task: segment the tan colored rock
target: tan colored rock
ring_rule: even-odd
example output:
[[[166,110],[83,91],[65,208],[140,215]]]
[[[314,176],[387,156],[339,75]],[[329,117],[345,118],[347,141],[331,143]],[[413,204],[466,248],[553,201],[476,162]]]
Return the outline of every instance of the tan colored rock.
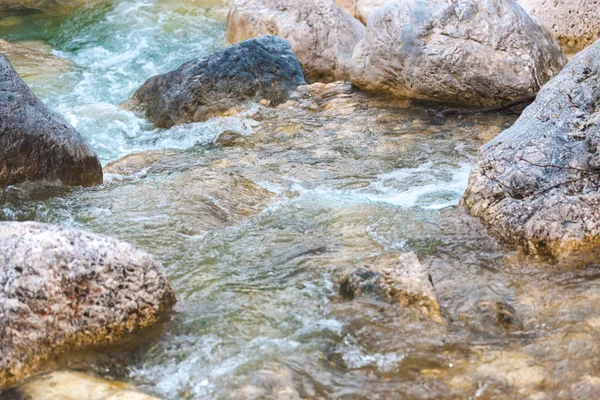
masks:
[[[318,81],[347,80],[350,62],[354,48],[364,35],[366,27],[330,0],[249,0],[245,5],[233,8],[230,12],[227,23],[227,38],[232,44],[261,35],[275,35],[287,40],[303,66],[307,79]]]
[[[123,335],[152,324],[175,302],[175,296],[161,264],[148,254],[115,239],[51,225],[29,222],[0,222],[0,338],[0,387],[30,376],[47,357],[79,346],[112,342]]]
[[[440,307],[431,277],[425,265],[421,263],[414,253],[405,253],[382,258],[370,265],[357,268],[343,275],[340,280],[340,293],[345,297],[350,299],[371,293],[376,294],[393,303],[418,310],[437,321],[442,322]]]
[[[23,78],[28,84],[46,82],[57,77],[59,75],[69,72],[73,70],[73,65],[67,60],[52,55],[48,49],[40,50],[21,43],[10,43],[0,39],[0,52],[6,56],[13,66],[21,78]],[[33,42],[32,45],[37,45]]]
[[[335,0],[336,4],[337,4],[342,8],[366,25],[368,18],[372,12],[376,9],[393,0]]]
[[[362,89],[386,92],[398,97],[458,104],[474,107],[497,104],[534,94],[546,82],[559,72],[566,60],[562,50],[549,31],[531,18],[512,0],[468,0],[459,2],[444,0],[421,1],[417,0],[399,0],[387,4],[375,10],[369,19],[366,37],[356,46],[352,61],[351,82]]]
[[[103,172],[107,174],[132,175],[140,172],[145,169],[151,167],[156,162],[162,159],[167,158],[171,155],[177,154],[178,152],[170,150],[151,150],[144,152],[130,154],[108,164],[104,167]]]
[[[549,29],[550,29],[561,44],[569,49],[580,50],[590,45],[600,37],[600,0],[517,0],[520,5],[531,15],[535,17]]]
[[[70,371],[57,371],[36,377],[15,389],[10,392],[19,398],[24,398],[32,400],[160,400],[157,398],[140,392],[134,387],[122,382],[106,380],[78,372]]]

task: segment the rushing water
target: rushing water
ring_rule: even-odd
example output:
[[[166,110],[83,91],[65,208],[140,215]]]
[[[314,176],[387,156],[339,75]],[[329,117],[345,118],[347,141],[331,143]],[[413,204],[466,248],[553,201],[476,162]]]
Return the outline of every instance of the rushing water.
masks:
[[[241,114],[162,130],[120,107],[148,77],[173,69],[186,60],[206,55],[223,46],[226,10],[221,4],[190,0],[130,0],[110,2],[60,17],[22,10],[0,16],[0,36],[10,41],[37,41],[51,46],[54,54],[72,61],[73,69],[50,80],[30,83],[44,101],[74,124],[98,153],[104,165],[123,156],[147,150],[168,149],[130,175],[107,174],[104,186],[86,189],[42,188],[32,185],[9,189],[0,195],[0,219],[50,222],[110,235],[134,243],[158,257],[165,265],[179,299],[175,311],[161,325],[109,348],[93,349],[52,360],[46,368],[71,367],[129,381],[143,390],[167,399],[226,398],[381,398],[597,398],[600,389],[598,267],[582,258],[555,263],[528,258],[490,238],[483,227],[458,207],[477,148],[514,121],[513,115],[497,115],[432,123],[424,108],[358,93],[340,84],[317,94],[312,104],[301,100],[279,109],[252,107]],[[430,267],[446,323],[440,324],[373,297],[345,301],[337,294],[341,272],[412,250]],[[214,145],[215,138],[225,130],[239,133],[243,143],[230,147]]]

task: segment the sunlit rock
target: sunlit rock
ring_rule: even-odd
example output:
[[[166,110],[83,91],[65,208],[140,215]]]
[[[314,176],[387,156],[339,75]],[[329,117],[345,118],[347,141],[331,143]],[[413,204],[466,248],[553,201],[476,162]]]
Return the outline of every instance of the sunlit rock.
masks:
[[[33,83],[42,83],[55,78],[61,74],[69,72],[73,70],[73,65],[67,60],[54,56],[47,49],[41,50],[31,47],[24,43],[10,43],[0,39],[0,53],[4,54],[11,63],[20,77],[30,84]]]
[[[572,59],[562,72],[541,90],[535,102],[528,107],[512,127],[481,148],[477,165],[473,168],[463,203],[471,214],[482,219],[492,232],[507,241],[524,245],[531,251],[538,251],[557,255],[565,250],[579,247],[587,242],[596,241],[600,233],[599,155],[600,117],[600,40]]]
[[[49,356],[79,346],[111,342],[122,335],[152,324],[172,305],[175,297],[160,263],[148,254],[115,239],[51,225],[28,222],[0,222],[0,362],[0,387],[28,376]]]
[[[441,322],[440,307],[432,280],[427,268],[420,262],[414,253],[404,253],[397,256],[386,257],[370,265],[359,267],[345,274],[340,280],[340,294],[344,297],[351,299],[368,294],[375,294],[392,303],[396,303],[408,308],[413,308],[432,318]]]
[[[266,99],[278,104],[286,101],[290,93],[299,85],[305,83],[302,67],[286,41],[272,36],[264,36],[259,38],[248,40],[226,48],[206,58],[193,60],[184,64],[178,69],[163,75],[152,77],[137,90],[133,99],[145,113],[146,117],[158,127],[167,128],[176,124],[202,121],[243,102]]]
[[[232,44],[261,35],[274,35],[287,39],[301,63],[308,79],[318,81],[347,80],[351,56],[356,45],[363,38],[365,30],[363,25],[330,0],[249,0],[245,5],[236,7],[229,14],[227,24],[227,38]]]
[[[141,172],[145,169],[150,167],[155,163],[160,160],[176,154],[179,152],[168,150],[151,150],[144,152],[131,154],[121,158],[106,165],[102,171],[106,174],[131,175]]]
[[[35,96],[15,71],[6,57],[0,54],[0,123],[0,188],[28,181],[42,181],[57,182],[71,186],[92,186],[103,182],[102,170],[98,157],[73,127],[62,117],[52,111]]]
[[[437,0],[431,1],[402,0],[389,3],[375,10],[370,16],[366,36],[356,47],[352,59],[351,82],[362,89],[387,92],[395,96],[470,106],[474,107],[500,103],[535,94],[543,84],[559,72],[566,60],[562,50],[549,31],[530,17],[512,0],[461,1]]]
[[[590,45],[600,37],[600,1],[596,0],[516,0],[528,13],[536,18],[552,31],[561,44],[569,49],[580,50]]]
[[[385,4],[395,0],[334,0],[336,4],[337,4],[342,8],[366,25],[368,18],[373,11],[379,7]]]
[[[72,371],[57,371],[32,378],[31,380],[20,386],[10,391],[7,395],[12,396],[16,399],[43,400],[153,400],[160,400],[157,398],[140,392],[134,387],[122,382],[105,380],[94,376]]]

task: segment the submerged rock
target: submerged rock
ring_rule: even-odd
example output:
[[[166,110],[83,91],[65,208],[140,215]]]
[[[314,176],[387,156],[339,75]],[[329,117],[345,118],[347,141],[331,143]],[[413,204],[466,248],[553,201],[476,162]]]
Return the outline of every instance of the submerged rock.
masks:
[[[467,190],[462,201],[471,214],[480,218],[494,234],[510,242],[523,244],[531,250],[546,252],[556,255],[565,249],[577,247],[588,241],[595,241],[600,234],[600,155],[600,40],[572,59],[562,72],[542,89],[533,104],[528,107],[512,127],[481,148],[477,164],[472,170]]]
[[[65,0],[61,1],[51,0],[0,0],[0,11],[4,9],[21,8],[25,8],[39,10],[51,14],[66,14],[84,6],[105,3],[109,0]]]
[[[246,101],[258,101],[264,98],[276,104],[286,101],[290,94],[297,86],[305,83],[302,67],[286,41],[272,36],[263,36],[228,47],[206,58],[193,60],[184,64],[177,70],[151,78],[138,89],[133,99],[145,112],[146,117],[158,127],[168,128],[176,124],[203,121],[234,106]]]
[[[10,391],[6,394],[14,399],[47,400],[158,400],[160,399],[140,392],[134,387],[122,382],[106,380],[79,372],[69,371],[58,371],[38,376],[34,378],[22,385]]]
[[[600,3],[596,0],[518,0],[518,2],[528,13],[536,18],[552,31],[562,45],[569,48],[579,50],[584,48],[591,44],[600,37]]]
[[[11,63],[19,76],[31,84],[33,82],[38,83],[42,83],[50,79],[54,79],[59,75],[69,72],[73,69],[73,65],[69,61],[55,56],[48,51],[43,51],[18,43],[10,43],[0,39],[0,53],[4,54]]]
[[[90,186],[102,183],[102,169],[98,158],[75,129],[63,118],[52,111],[37,98],[17,74],[6,57],[0,54],[0,124],[0,188],[28,181],[57,181],[65,185],[76,186]]]
[[[175,302],[175,297],[160,263],[148,254],[130,245],[111,238],[45,224],[33,223],[1,222],[0,227],[0,341],[0,387],[30,375],[48,355],[79,346],[111,342],[120,336],[155,322]]]
[[[365,29],[362,24],[330,0],[249,0],[245,5],[236,7],[229,14],[227,24],[227,37],[231,44],[264,34],[275,35],[286,39],[301,62],[307,77],[312,80],[323,81],[346,80],[354,48],[363,37]]]
[[[375,264],[357,268],[343,275],[340,281],[340,295],[350,299],[367,294],[376,294],[390,302],[418,310],[430,317],[441,322],[440,307],[431,277],[425,266],[420,262],[414,253],[405,253],[396,257],[379,260]]]
[[[357,46],[353,54],[351,76],[352,83],[362,89],[388,92],[395,96],[471,106],[481,106],[500,103],[535,94],[543,84],[559,72],[567,60],[549,31],[526,14],[513,0],[456,1],[442,0],[425,1],[419,0],[401,0],[389,3],[375,10],[370,17],[366,36]]]

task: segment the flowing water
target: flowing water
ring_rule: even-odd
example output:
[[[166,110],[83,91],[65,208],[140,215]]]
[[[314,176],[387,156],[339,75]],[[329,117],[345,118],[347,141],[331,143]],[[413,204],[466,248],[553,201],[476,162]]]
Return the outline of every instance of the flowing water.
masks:
[[[158,326],[108,348],[92,349],[51,360],[45,368],[72,368],[131,382],[142,390],[166,399],[247,398],[293,399],[298,398],[373,399],[414,398],[591,398],[600,396],[600,307],[599,268],[591,254],[554,262],[527,257],[489,237],[483,227],[458,206],[479,147],[515,121],[515,115],[493,115],[432,121],[425,107],[364,94],[345,84],[306,87],[295,99],[275,109],[255,105],[228,116],[162,130],[120,107],[149,76],[171,70],[190,59],[204,56],[226,45],[224,38],[226,7],[218,2],[186,0],[122,0],[84,8],[67,15],[52,16],[29,10],[13,10],[0,15],[0,38],[50,50],[54,55],[70,60],[70,69],[50,79],[28,81],[33,89],[51,108],[64,115],[97,151],[104,166],[128,154],[146,152],[106,168],[105,185],[90,189],[56,188],[31,185],[8,189],[0,194],[0,220],[38,220],[106,234],[131,242],[160,258],[179,297],[174,311]],[[340,274],[355,267],[375,263],[411,250],[429,267],[442,310],[443,324],[377,298],[342,299],[338,294]],[[215,141],[222,132],[235,132],[234,144]]]

